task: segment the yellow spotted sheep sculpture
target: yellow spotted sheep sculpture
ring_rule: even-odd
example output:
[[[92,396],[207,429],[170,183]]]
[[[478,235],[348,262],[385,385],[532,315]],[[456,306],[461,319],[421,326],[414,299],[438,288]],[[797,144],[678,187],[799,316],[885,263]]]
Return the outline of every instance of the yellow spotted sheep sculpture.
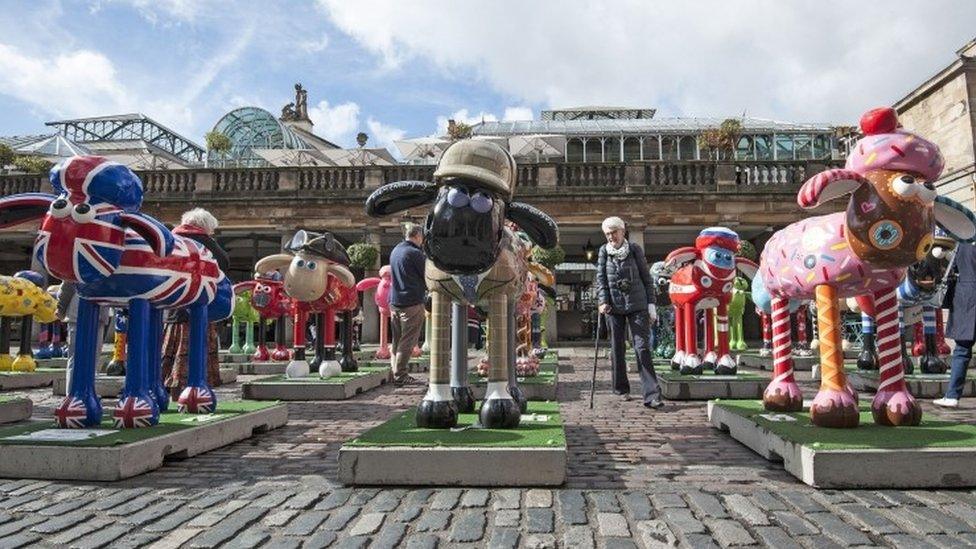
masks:
[[[32,271],[22,271],[13,276],[0,276],[0,371],[35,371],[36,362],[31,353],[30,343],[32,319],[46,323],[56,320],[56,300],[40,286],[43,282],[41,275]],[[17,317],[22,318],[19,350],[16,359],[10,355],[10,339],[11,319]]]

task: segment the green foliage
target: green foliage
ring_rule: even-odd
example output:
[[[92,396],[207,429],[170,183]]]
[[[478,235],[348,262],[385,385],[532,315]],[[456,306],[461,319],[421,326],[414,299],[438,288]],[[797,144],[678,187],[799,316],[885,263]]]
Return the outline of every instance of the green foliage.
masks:
[[[452,141],[470,138],[472,135],[472,127],[464,122],[459,122],[452,119],[448,121],[448,135]]]
[[[0,144],[0,169],[12,163],[15,157],[14,151],[8,146],[4,144]]]
[[[17,169],[26,173],[45,173],[49,171],[53,164],[49,161],[37,156],[29,155],[21,155],[14,158],[12,163]]]
[[[715,151],[719,158],[729,156],[735,151],[736,145],[742,132],[742,125],[740,120],[736,119],[727,119],[722,122],[718,128],[712,128],[704,130],[698,138],[698,147],[704,151]]]
[[[758,254],[756,249],[754,245],[749,241],[745,240],[741,240],[738,255],[747,259],[749,259],[755,262],[758,261]]]
[[[565,258],[565,251],[561,246],[557,245],[551,249],[544,249],[537,246],[532,249],[532,256],[534,261],[552,270],[559,264],[564,262]]]
[[[379,251],[377,247],[368,243],[363,242],[352,244],[347,250],[351,262],[351,266],[365,270],[375,269],[379,258]]]
[[[205,141],[208,150],[221,154],[228,152],[231,148],[232,144],[230,138],[221,132],[215,130],[208,132],[205,136]]]

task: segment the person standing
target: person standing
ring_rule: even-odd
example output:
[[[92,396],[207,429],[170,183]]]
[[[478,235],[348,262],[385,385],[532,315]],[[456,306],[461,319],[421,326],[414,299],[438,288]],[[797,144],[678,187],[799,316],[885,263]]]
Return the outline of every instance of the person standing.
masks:
[[[170,310],[165,318],[162,357],[162,372],[164,383],[174,398],[178,398],[187,382],[189,359],[189,312],[185,309]],[[211,213],[202,208],[195,208],[184,213],[179,226],[173,229],[173,233],[193,240],[201,244],[210,251],[221,270],[226,273],[229,268],[229,258],[227,252],[220,247],[213,235],[218,226],[218,221]],[[219,363],[219,353],[216,323],[210,322],[207,329],[207,352],[206,367],[207,382],[212,388],[221,385]]]
[[[945,276],[950,280],[946,301],[950,304],[948,321],[945,336],[954,340],[956,345],[951,355],[951,370],[949,386],[944,397],[933,402],[937,406],[956,408],[962,395],[974,344],[976,340],[976,248],[973,244],[959,243],[956,249],[953,270]]]
[[[607,217],[601,225],[607,241],[600,249],[597,269],[598,311],[607,318],[611,336],[612,378],[613,392],[630,401],[630,389],[626,365],[625,333],[629,325],[631,335],[631,342],[637,356],[638,368],[642,383],[644,407],[657,409],[663,406],[659,387],[651,356],[651,325],[656,319],[656,294],[653,282],[641,247],[626,240],[626,224],[618,217]]]
[[[408,374],[407,368],[414,348],[417,344],[425,319],[425,304],[426,293],[425,272],[426,258],[422,249],[423,241],[423,230],[420,225],[408,224],[405,233],[405,240],[396,246],[391,253],[389,260],[392,284],[389,302],[391,311],[392,339],[393,352],[391,362],[395,385],[400,386],[419,382]]]

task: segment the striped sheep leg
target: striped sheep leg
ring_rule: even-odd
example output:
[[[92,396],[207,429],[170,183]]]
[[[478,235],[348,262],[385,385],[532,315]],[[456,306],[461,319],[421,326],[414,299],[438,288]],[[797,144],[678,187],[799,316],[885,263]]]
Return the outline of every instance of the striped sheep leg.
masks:
[[[859,413],[856,394],[850,388],[845,375],[842,344],[840,316],[835,287],[827,285],[818,285],[815,290],[817,305],[820,342],[821,386],[811,405],[810,411],[812,424],[822,427],[847,428],[857,427],[859,420]],[[893,316],[897,306],[897,302],[892,312]],[[897,324],[897,318],[892,321]]]
[[[717,361],[716,332],[716,318],[715,309],[711,308],[703,311],[704,317],[704,350],[702,362],[702,367],[705,369],[714,370]]]
[[[450,325],[451,321],[451,298],[435,290],[431,294],[430,331],[427,333],[430,351],[430,373],[428,390],[416,411],[416,423],[418,427],[448,429],[456,426],[458,418],[458,407],[452,395],[450,384],[450,358],[449,354],[451,341]],[[499,353],[506,357],[505,348],[490,347],[489,351],[493,359]],[[492,327],[500,326],[492,316]],[[505,330],[493,330],[493,335],[497,332],[505,333]],[[502,334],[502,345],[506,342]]]
[[[904,382],[904,371],[900,353],[900,335],[897,312],[898,308],[896,289],[875,291],[875,309],[878,326],[878,341],[880,368],[879,387],[871,405],[875,424],[890,426],[917,425],[921,422],[922,410],[908,390]]]
[[[794,378],[791,344],[791,332],[789,324],[789,300],[784,298],[772,298],[771,324],[774,364],[773,379],[764,391],[763,398],[765,409],[770,411],[785,412],[796,412],[802,410],[802,394]]]
[[[718,358],[715,364],[715,373],[719,375],[734,375],[737,370],[735,360],[729,355],[729,329],[728,304],[723,302],[718,307],[716,313],[717,321],[716,325],[717,333],[717,350]]]
[[[922,314],[924,330],[924,352],[919,361],[920,370],[924,374],[940,374],[945,373],[948,368],[945,362],[939,357],[937,341],[936,340],[937,334],[936,317],[938,310],[933,305],[924,304]]]
[[[674,331],[675,353],[671,360],[671,370],[679,370],[685,355],[685,351],[683,310],[681,306],[674,305]]]
[[[685,303],[683,306],[683,325],[685,345],[685,353],[680,370],[681,375],[701,375],[703,372],[701,361],[697,353],[697,320],[696,316],[695,303]]]
[[[759,351],[759,355],[764,357],[772,355],[772,331],[770,315],[757,308],[757,313],[760,318],[763,343],[761,348]]]

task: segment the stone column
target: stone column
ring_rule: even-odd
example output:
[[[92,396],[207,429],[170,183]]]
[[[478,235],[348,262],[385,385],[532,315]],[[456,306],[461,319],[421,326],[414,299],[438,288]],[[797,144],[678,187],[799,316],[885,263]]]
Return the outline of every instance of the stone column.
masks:
[[[375,303],[374,298],[376,290],[371,289],[363,293],[362,305],[363,309],[362,343],[379,343],[379,324],[380,318],[379,311]],[[366,236],[366,241],[374,246],[381,252],[381,236],[377,229],[373,229],[368,232]],[[377,257],[376,262],[372,268],[365,271],[365,277],[375,277],[379,276],[380,261],[381,253]]]

